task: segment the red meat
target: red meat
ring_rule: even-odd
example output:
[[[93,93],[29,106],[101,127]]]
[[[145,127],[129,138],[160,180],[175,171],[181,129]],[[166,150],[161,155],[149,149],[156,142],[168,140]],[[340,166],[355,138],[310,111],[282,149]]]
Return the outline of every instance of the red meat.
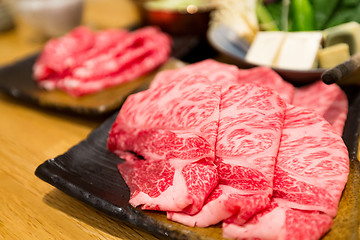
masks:
[[[216,145],[216,164],[218,168],[219,184],[207,201],[207,203],[199,213],[192,216],[181,213],[168,213],[168,218],[187,225],[204,227],[214,224],[231,217],[232,221],[242,224],[259,211],[265,209],[270,202],[270,198],[272,194],[272,186],[275,161],[278,150],[286,103],[274,92],[267,88],[263,88],[253,84],[240,84],[231,87],[224,91],[221,99],[218,135]]]
[[[148,90],[128,97],[109,134],[108,148],[127,161],[117,166],[130,189],[131,195],[130,203],[134,206],[142,205],[143,209],[167,211],[168,218],[186,225],[203,227],[223,222],[223,232],[225,237],[241,239],[318,239],[329,229],[336,214],[341,194],[347,179],[349,158],[346,147],[337,131],[332,127],[343,126],[348,102],[339,88],[327,88],[318,83],[297,90],[284,81],[269,68],[261,67],[249,70],[240,70],[233,66],[210,60],[206,60],[180,69],[164,71],[157,75]],[[328,100],[326,106],[298,101],[307,94],[315,96],[314,92]],[[315,111],[290,104],[290,102],[310,107]],[[341,103],[330,103],[337,100]]]
[[[167,83],[173,81],[178,78],[187,76],[187,75],[195,73],[201,75],[206,76],[209,81],[214,84],[220,85],[224,87],[231,85],[237,84],[239,70],[236,66],[222,63],[216,61],[211,59],[207,59],[200,62],[188,65],[184,67],[178,69],[162,71],[162,72],[156,75],[150,86],[152,88],[157,88],[157,87]]]
[[[331,227],[332,219],[336,214],[338,204],[347,179],[349,170],[348,163],[349,159],[347,149],[340,136],[333,131],[331,125],[324,119],[312,111],[290,105],[287,109],[275,170],[274,178],[272,206],[262,213],[257,215],[243,226],[232,223],[224,223],[223,229],[224,237],[239,239],[310,239],[318,239]]]
[[[150,209],[168,211],[184,211],[193,214],[200,210],[205,199],[218,183],[217,171],[214,161],[214,154],[218,120],[219,114],[220,86],[211,85],[205,77],[197,75],[190,75],[185,78],[180,78],[173,82],[130,96],[124,104],[109,134],[108,146],[109,150],[114,152],[129,162],[119,165],[119,169],[131,190],[131,198],[130,203],[134,206],[143,205],[143,209]],[[145,180],[156,184],[143,184],[142,180],[148,176],[154,176]],[[135,169],[133,173],[128,170],[130,164]],[[154,174],[153,169],[158,169]],[[159,171],[163,173],[158,175]]]
[[[294,91],[295,89],[293,85],[283,80],[281,76],[276,73],[275,71],[268,67],[257,67],[249,69],[244,70],[239,68],[238,82],[254,83],[274,90],[281,96],[286,103],[291,103],[293,99]]]
[[[346,95],[337,84],[328,85],[321,81],[318,81],[310,85],[296,89],[294,94],[293,105],[300,106],[309,109],[313,110],[324,117],[333,127],[336,132],[340,135],[342,134],[346,119],[348,110],[348,103]]]
[[[154,27],[148,27],[142,28],[133,32],[128,32],[124,30],[108,30],[100,31],[95,33],[84,27],[79,27],[61,38],[52,40],[47,43],[43,51],[34,65],[34,77],[38,82],[39,86],[49,90],[60,89],[74,96],[80,96],[92,93],[130,81],[155,69],[168,59],[170,52],[171,42],[169,37]]]

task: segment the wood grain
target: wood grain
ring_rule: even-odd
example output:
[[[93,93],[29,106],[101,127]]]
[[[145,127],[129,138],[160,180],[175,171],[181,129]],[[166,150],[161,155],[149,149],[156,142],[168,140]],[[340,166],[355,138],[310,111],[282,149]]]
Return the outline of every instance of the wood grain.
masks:
[[[97,126],[105,119],[99,118],[84,118],[48,110],[15,100],[0,93],[0,215],[0,239],[14,240],[23,239],[66,239],[159,239],[143,231],[110,218],[104,214],[63,193],[35,176],[34,172],[38,165],[48,159],[63,153],[83,139]],[[88,24],[101,28],[117,26],[126,26],[135,21],[137,17],[132,4],[129,0],[88,0],[85,9],[84,21]],[[0,34],[0,65],[6,65],[40,50],[43,44],[27,42],[22,39],[16,29]],[[105,13],[106,17],[100,15]],[[101,9],[108,11],[98,11]]]
[[[158,238],[141,230],[111,218],[101,212],[67,195],[41,180],[34,175],[35,168],[46,160],[63,153],[82,140],[96,127],[105,120],[101,118],[82,118],[78,116],[43,109],[8,97],[0,93],[0,223],[0,239],[14,240],[53,239],[71,240],[76,239],[122,239],[126,240],[133,239],[158,239]],[[138,20],[134,7],[129,0],[87,0],[85,8],[83,23],[99,28],[130,25]],[[14,61],[41,50],[42,44],[27,42],[19,36],[16,29],[11,31],[0,34],[0,65],[10,64]],[[158,218],[164,218],[164,216],[157,213],[152,216]]]
[[[0,110],[1,114],[0,123],[0,160],[1,164],[0,173],[0,210],[1,214],[0,227],[0,235],[6,239],[114,239],[157,239],[141,231],[134,231],[128,226],[112,219],[59,191],[37,178],[34,174],[36,167],[44,161],[64,152],[69,148],[85,138],[88,133],[102,121],[101,119],[83,119],[34,108],[12,100],[0,95]]]

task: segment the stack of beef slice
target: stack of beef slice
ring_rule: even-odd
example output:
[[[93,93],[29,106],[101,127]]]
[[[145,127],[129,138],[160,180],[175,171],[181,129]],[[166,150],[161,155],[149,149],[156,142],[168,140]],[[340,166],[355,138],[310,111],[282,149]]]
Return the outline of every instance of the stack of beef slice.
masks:
[[[236,239],[318,239],[328,231],[337,212],[337,207],[349,173],[349,159],[347,149],[341,137],[347,113],[348,105],[346,96],[337,85],[326,85],[320,81],[301,88],[295,88],[268,67],[259,67],[246,70],[208,59],[179,69],[162,71],[157,75],[148,90],[129,96],[120,111],[109,133],[108,149],[126,160],[117,166],[131,193],[130,204],[135,207],[140,206],[144,209],[166,211],[168,219],[190,226],[205,227],[221,223],[224,237]]]
[[[151,26],[140,28],[134,31],[130,31],[123,29],[111,29],[96,31],[84,26],[79,26],[60,38],[55,38],[51,39],[45,44],[44,48],[33,66],[33,75],[34,79],[40,88],[48,90],[59,89],[74,97],[79,97],[90,94],[96,93],[100,91],[132,81],[145,74],[152,71],[167,61],[170,55],[172,41],[170,37],[155,27]]]

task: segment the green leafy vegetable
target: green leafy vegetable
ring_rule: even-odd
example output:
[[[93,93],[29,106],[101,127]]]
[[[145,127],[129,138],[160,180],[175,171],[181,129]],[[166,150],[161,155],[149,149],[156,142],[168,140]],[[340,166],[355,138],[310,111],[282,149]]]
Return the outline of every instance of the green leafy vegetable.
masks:
[[[290,25],[292,24],[291,19],[289,18],[290,0],[282,0],[282,7],[281,20],[282,30],[285,31],[290,31],[291,29]]]
[[[310,31],[315,30],[315,16],[314,11],[312,6],[308,0],[292,0],[290,5],[291,13],[293,20],[293,30],[296,31]]]
[[[317,30],[321,30],[324,29],[325,25],[330,19],[334,12],[340,1],[341,0],[330,0],[332,1],[326,0],[312,0],[312,3],[315,14],[315,26]]]
[[[256,13],[260,24],[260,28],[263,30],[268,31],[277,31],[279,30],[278,26],[272,16],[264,5],[262,1],[263,0],[257,0],[256,7]]]
[[[273,3],[267,4],[264,6],[267,8],[268,12],[272,17],[272,18],[275,22],[279,29],[283,30],[283,27],[281,21],[282,9],[282,5],[281,1],[278,1]]]
[[[360,22],[360,0],[275,0],[273,2],[264,4],[268,14],[270,14],[279,29],[283,31],[304,31],[321,30],[344,23],[352,21]],[[290,13],[287,14],[288,9],[284,7],[288,1],[290,1]]]
[[[358,3],[359,5],[359,1],[357,0],[343,0],[342,2],[344,6],[351,7],[353,7],[357,5]]]
[[[340,6],[336,11],[335,10],[333,15],[329,20],[324,27],[325,28],[333,27],[334,26],[344,23],[352,21],[360,22],[360,4],[356,4],[356,6],[352,6],[346,5],[350,3],[341,2]]]

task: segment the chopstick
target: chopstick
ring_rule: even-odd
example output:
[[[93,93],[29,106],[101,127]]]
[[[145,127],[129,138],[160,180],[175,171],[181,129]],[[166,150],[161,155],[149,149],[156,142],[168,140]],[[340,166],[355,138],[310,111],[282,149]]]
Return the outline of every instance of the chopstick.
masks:
[[[322,81],[327,84],[331,84],[336,83],[343,82],[347,80],[346,82],[350,82],[354,83],[355,82],[349,80],[350,78],[354,80],[354,76],[351,76],[358,70],[360,70],[360,53],[358,53],[353,55],[350,59],[330,69],[324,71],[321,77]],[[356,76],[355,80],[357,80]],[[360,83],[360,81],[357,82]],[[360,79],[360,74],[359,77]]]

